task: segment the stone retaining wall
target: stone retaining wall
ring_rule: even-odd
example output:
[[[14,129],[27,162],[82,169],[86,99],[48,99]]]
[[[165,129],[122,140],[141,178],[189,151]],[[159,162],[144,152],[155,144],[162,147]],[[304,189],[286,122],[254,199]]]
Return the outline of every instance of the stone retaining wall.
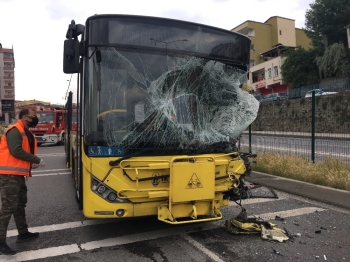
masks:
[[[311,132],[312,109],[311,98],[300,98],[281,101],[269,102],[260,104],[258,115],[252,126],[253,131],[307,132]],[[319,96],[316,97],[315,116],[315,131],[318,133],[329,133],[350,134],[350,91],[345,91],[335,95]]]

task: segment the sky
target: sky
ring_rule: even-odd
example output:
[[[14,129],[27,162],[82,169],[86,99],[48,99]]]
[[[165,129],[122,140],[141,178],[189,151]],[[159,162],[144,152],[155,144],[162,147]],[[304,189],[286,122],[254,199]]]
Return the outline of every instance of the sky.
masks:
[[[68,82],[71,76],[63,73],[63,45],[70,20],[74,20],[78,24],[84,24],[87,18],[95,14],[127,14],[163,17],[182,20],[204,24],[229,30],[248,20],[263,22],[273,16],[279,16],[295,20],[295,26],[302,29],[305,25],[305,12],[315,0],[184,0],[169,1],[165,0],[37,0],[0,0],[0,42],[4,48],[13,48],[15,60],[15,100],[38,100],[58,104],[64,104],[66,95],[68,89],[74,88],[75,81]]]

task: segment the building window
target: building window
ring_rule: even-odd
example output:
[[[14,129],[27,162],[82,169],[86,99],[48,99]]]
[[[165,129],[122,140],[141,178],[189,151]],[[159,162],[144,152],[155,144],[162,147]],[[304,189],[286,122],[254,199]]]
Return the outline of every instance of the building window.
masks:
[[[274,66],[274,76],[278,76],[278,66]]]
[[[279,30],[279,34],[282,35],[282,30]]]
[[[4,58],[13,58],[13,54],[11,53],[4,53]]]
[[[255,30],[254,29],[250,29],[247,34],[248,38],[250,36],[255,36]]]
[[[8,86],[11,86],[11,83],[8,83]]]
[[[268,78],[271,78],[272,77],[272,73],[271,68],[268,68]]]
[[[254,52],[255,51],[255,47],[254,44],[251,44],[250,49],[251,52]]]

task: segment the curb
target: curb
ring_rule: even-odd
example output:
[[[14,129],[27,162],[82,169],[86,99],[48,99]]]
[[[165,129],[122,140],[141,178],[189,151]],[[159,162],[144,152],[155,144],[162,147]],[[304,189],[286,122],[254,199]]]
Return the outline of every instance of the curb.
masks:
[[[246,181],[257,183],[261,185],[266,186],[279,190],[293,194],[305,197],[322,202],[344,208],[350,209],[350,191],[336,189],[328,187],[313,184],[281,177],[271,175],[254,171],[252,171],[251,176],[245,178]]]

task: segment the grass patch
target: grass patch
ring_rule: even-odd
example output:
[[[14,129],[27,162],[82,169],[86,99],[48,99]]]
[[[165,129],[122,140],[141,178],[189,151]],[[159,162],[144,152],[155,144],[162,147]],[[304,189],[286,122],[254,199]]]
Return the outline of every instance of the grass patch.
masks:
[[[340,160],[328,157],[321,161],[315,164],[298,156],[272,153],[258,153],[256,161],[252,166],[253,170],[256,171],[273,175],[297,180],[315,184],[350,191],[350,164]]]

